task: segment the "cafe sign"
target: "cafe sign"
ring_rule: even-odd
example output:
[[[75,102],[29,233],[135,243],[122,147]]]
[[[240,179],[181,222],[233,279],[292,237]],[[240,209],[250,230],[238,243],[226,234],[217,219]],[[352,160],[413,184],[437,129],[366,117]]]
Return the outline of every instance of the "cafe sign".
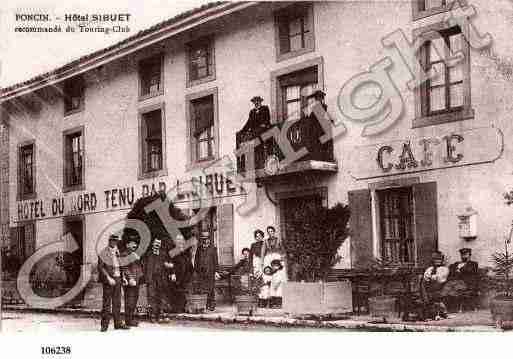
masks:
[[[492,127],[488,128],[480,128],[464,131],[448,133],[440,136],[413,138],[372,145],[356,147],[350,161],[350,172],[353,177],[359,180],[439,169],[493,162],[501,156],[503,149],[503,134],[499,129]]]

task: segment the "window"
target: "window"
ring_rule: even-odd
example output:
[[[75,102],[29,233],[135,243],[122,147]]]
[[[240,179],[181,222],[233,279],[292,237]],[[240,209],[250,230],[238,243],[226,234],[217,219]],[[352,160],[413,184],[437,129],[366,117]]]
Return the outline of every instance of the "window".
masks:
[[[83,189],[84,181],[84,143],[83,128],[67,130],[64,134],[64,191],[80,190]]]
[[[435,70],[438,75],[424,82],[416,91],[416,117],[414,121],[414,127],[420,127],[468,119],[473,117],[470,100],[470,55],[469,46],[459,27],[440,28],[443,24],[426,27],[435,30],[428,33],[419,33],[418,36],[425,36],[425,41],[418,53],[422,65],[425,71]],[[463,60],[456,62],[450,60],[457,58],[453,55],[461,51],[464,55]]]
[[[146,98],[162,94],[163,92],[162,69],[163,59],[163,55],[159,54],[150,58],[139,61],[140,94],[139,92],[140,99],[146,99]]]
[[[277,56],[278,61],[284,60],[291,57],[300,55],[314,50],[313,8],[312,4],[299,3],[291,6],[279,11],[276,15],[275,19]]]
[[[317,67],[313,67],[293,73],[285,75],[279,78],[279,84],[281,88],[282,100],[282,106],[283,120],[290,119],[295,120],[304,114],[302,110],[309,106],[313,99],[307,99],[306,96],[311,93],[318,83]]]
[[[66,115],[81,111],[83,109],[84,101],[84,88],[85,88],[83,79],[80,75],[76,77],[72,78],[65,81],[63,89],[64,95],[64,111]]]
[[[189,166],[200,165],[206,165],[218,157],[219,149],[219,133],[217,101],[217,88],[204,91],[186,96],[187,108],[188,137],[190,149]]]
[[[143,114],[142,119],[143,141],[142,145],[143,151],[143,172],[148,173],[163,170],[163,147],[162,124],[162,112],[160,108]]]
[[[301,116],[303,111],[299,111],[309,105],[309,101],[307,101],[306,96],[312,89],[324,89],[323,62],[323,58],[320,57],[294,64],[272,72],[271,75],[271,89],[272,93],[271,100],[271,108],[275,109],[272,115],[273,122],[282,122],[290,116],[294,119],[294,114]]]
[[[191,86],[213,80],[215,79],[214,50],[213,42],[212,38],[208,37],[197,40],[188,44],[187,47],[188,48],[187,81],[188,86]]]
[[[413,20],[417,20],[423,18],[451,10],[453,6],[459,6],[460,1],[462,5],[466,5],[466,0],[412,0]]]
[[[194,131],[193,135],[195,142],[195,147],[196,159],[199,161],[211,159],[214,155],[214,148],[215,140],[213,135],[214,129],[214,109],[212,96],[206,96],[206,97],[195,100],[191,102],[193,113],[193,125]]]
[[[16,227],[12,228],[11,237],[10,250],[11,248],[11,254],[17,259],[18,265],[15,266],[19,268],[11,268],[17,271],[26,260],[34,253],[35,249],[35,224],[34,220],[29,222],[25,222],[19,223]]]
[[[413,193],[411,187],[405,187],[388,190],[383,190],[378,192],[379,203],[380,223],[381,240],[380,244],[381,252],[381,258],[394,263],[403,264],[415,264],[414,222],[413,197]]]
[[[36,197],[35,196],[35,162],[34,143],[23,144],[19,148],[19,157],[18,164],[19,162],[18,175],[18,198],[22,200]]]

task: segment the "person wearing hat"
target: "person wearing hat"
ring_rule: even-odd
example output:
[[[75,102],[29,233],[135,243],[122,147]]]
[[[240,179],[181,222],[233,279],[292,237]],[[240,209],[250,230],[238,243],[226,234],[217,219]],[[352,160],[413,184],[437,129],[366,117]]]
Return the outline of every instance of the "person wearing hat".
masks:
[[[163,247],[163,239],[159,238],[154,238],[149,249],[145,255],[144,264],[145,279],[147,286],[148,305],[149,303],[148,316],[150,322],[159,322],[161,319],[161,312],[163,303],[163,299],[168,289],[166,276],[169,269],[173,268],[173,264],[171,262],[168,254]]]
[[[462,303],[468,299],[474,299],[473,297],[477,296],[477,287],[478,263],[471,260],[472,249],[468,248],[461,248],[459,251],[461,260],[454,263],[449,266],[449,276],[447,284],[444,287],[442,294],[446,299],[449,308],[453,309],[457,307],[460,308],[467,303]]]
[[[127,282],[124,288],[125,318],[125,324],[129,326],[138,326],[137,320],[135,318],[135,312],[139,296],[140,285],[144,276],[144,274],[140,258],[136,252],[139,245],[139,236],[135,233],[127,233],[125,236],[125,250],[122,252],[122,256],[129,258],[129,263],[125,266],[123,268]]]
[[[250,100],[253,104],[254,108],[250,110],[248,119],[246,123],[240,132],[246,142],[259,136],[264,132],[271,127],[270,116],[270,111],[268,106],[262,105],[263,101],[263,98],[259,96],[255,96]]]
[[[171,252],[171,262],[173,265],[172,271],[170,271],[168,275],[169,281],[169,300],[172,312],[177,313],[181,313],[185,312],[186,297],[185,295],[188,285],[191,281],[194,272],[191,255],[191,249],[187,245],[184,237],[182,234],[178,234],[175,238],[173,242],[175,246]]]
[[[251,244],[250,249],[250,257],[249,255],[250,263],[250,267],[252,270],[254,276],[258,277],[262,274],[263,266],[263,261],[262,252],[264,244],[264,232],[257,228],[254,232],[254,237],[255,241]]]
[[[327,106],[325,102],[325,98],[326,94],[322,90],[318,89],[307,97],[308,105],[307,117],[309,121],[307,121],[303,128],[308,134],[302,144],[306,147],[309,154],[315,158],[321,158],[324,153],[329,153],[330,148],[332,145],[332,140],[321,143],[320,138],[325,134],[324,127],[321,121],[325,121],[328,119],[330,122],[329,126],[331,126],[332,122],[327,113]]]
[[[432,265],[426,269],[423,276],[422,285],[422,290],[424,295],[425,303],[430,311],[433,318],[437,320],[443,318],[447,318],[447,313],[445,304],[443,303],[442,290],[449,276],[449,269],[444,264],[444,255],[439,251],[432,252]]]
[[[102,298],[101,327],[102,332],[107,331],[110,322],[111,312],[114,319],[114,329],[130,329],[121,320],[120,308],[121,306],[121,290],[122,282],[126,282],[121,269],[119,260],[120,254],[118,248],[119,236],[114,234],[109,236],[108,241],[108,245],[99,253],[98,264],[99,279],[102,284],[103,293]]]
[[[200,237],[200,246],[196,249],[194,264],[194,269],[202,289],[208,294],[207,299],[207,309],[212,311],[215,310],[215,279],[219,278],[218,269],[218,263],[217,248],[211,244],[211,237],[209,232],[201,232]]]

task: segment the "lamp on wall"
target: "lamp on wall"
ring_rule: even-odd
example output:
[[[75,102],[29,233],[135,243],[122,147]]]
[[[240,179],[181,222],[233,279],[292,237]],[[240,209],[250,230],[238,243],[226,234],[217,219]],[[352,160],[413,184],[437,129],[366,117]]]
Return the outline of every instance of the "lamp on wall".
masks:
[[[459,237],[464,239],[468,241],[473,240],[477,238],[477,214],[479,213],[470,206],[465,208],[465,210],[457,216],[458,218],[458,227]]]

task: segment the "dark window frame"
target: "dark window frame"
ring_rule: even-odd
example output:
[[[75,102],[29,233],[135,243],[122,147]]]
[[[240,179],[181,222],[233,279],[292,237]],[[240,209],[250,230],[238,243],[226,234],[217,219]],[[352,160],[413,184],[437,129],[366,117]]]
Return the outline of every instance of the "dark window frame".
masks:
[[[138,65],[139,93],[139,102],[153,97],[159,96],[164,94],[164,60],[165,58],[163,53],[159,53],[139,60]],[[154,75],[152,70],[158,69],[159,73],[158,72],[159,82],[158,90],[151,92],[151,79]],[[150,77],[150,79],[146,79],[146,75]],[[145,91],[148,84],[147,92]]]
[[[274,17],[276,58],[277,62],[282,61],[311,52],[315,50],[315,32],[313,3],[309,2],[299,2],[282,9],[276,12]],[[291,22],[301,18],[301,31],[295,36],[301,36],[302,48],[294,50],[290,50],[290,30],[289,26]]]
[[[69,192],[83,190],[85,189],[85,157],[86,153],[85,148],[85,132],[84,125],[63,131],[63,192]],[[77,135],[81,137],[80,143],[79,154],[78,154],[81,160],[80,173],[80,179],[79,183],[72,183],[69,181],[70,171],[70,161],[74,154],[73,149],[73,143],[69,141],[77,137]],[[71,152],[69,151],[71,147]]]
[[[378,210],[378,219],[379,235],[378,242],[380,257],[381,258],[399,265],[413,267],[417,261],[417,255],[415,229],[415,208],[413,187],[409,186],[398,187],[376,190],[376,196],[378,200],[377,206]],[[408,241],[406,228],[408,224],[407,221],[409,218],[409,222],[411,234],[409,252],[410,258],[400,258],[405,253],[401,253],[401,244],[399,244],[399,261],[394,261],[388,257],[386,251],[386,242],[394,243],[394,240],[385,238],[386,228],[386,220],[397,218],[399,237],[398,239],[404,242]],[[385,196],[389,195],[393,192],[400,192],[407,193],[409,209],[404,209],[403,203],[399,203],[399,213],[390,213],[385,217]]]
[[[416,39],[421,36],[426,40],[417,52],[417,56],[422,67],[426,69],[428,60],[430,41],[434,39],[442,37],[445,33],[452,34],[460,31],[462,35],[461,50],[464,55],[461,65],[463,69],[463,80],[462,84],[463,88],[463,104],[461,107],[432,112],[428,111],[429,107],[428,87],[431,85],[429,80],[414,89],[415,113],[415,117],[411,127],[416,128],[472,119],[475,115],[471,105],[471,74],[470,47],[466,38],[469,30],[467,26],[459,29],[459,25],[453,26],[444,21],[413,30],[413,38]],[[450,94],[445,95],[450,96]]]
[[[187,130],[187,147],[188,149],[187,170],[199,167],[207,167],[218,159],[219,159],[219,120],[218,97],[218,89],[216,87],[210,89],[186,95],[186,108]],[[210,130],[211,132],[209,137],[213,140],[212,155],[208,158],[198,159],[197,155],[198,147],[198,143],[194,133],[195,132],[194,119],[195,121],[194,114],[193,102],[204,98],[212,96],[213,112],[213,129]]]
[[[64,111],[64,116],[66,116],[83,111],[85,106],[85,82],[84,78],[80,75],[64,80],[63,87]],[[73,106],[73,98],[78,98],[78,106]]]
[[[17,188],[17,200],[25,200],[34,199],[37,197],[36,186],[36,147],[35,140],[29,140],[18,144],[18,166],[17,170],[18,175]],[[27,148],[31,146],[32,156],[31,160],[32,192],[25,192],[23,186],[22,182],[25,177],[22,174],[24,168],[22,161],[22,151]]]
[[[155,178],[155,177],[166,176],[168,173],[167,167],[166,144],[166,123],[165,102],[158,103],[139,109],[138,117],[139,124],[138,129],[139,141],[138,179]],[[151,151],[148,150],[148,136],[148,127],[146,121],[148,119],[147,115],[156,111],[160,111],[160,120],[161,138],[160,136],[161,145],[160,168],[149,168],[148,165],[151,161],[150,160]]]
[[[215,41],[214,36],[205,36],[192,41],[191,41],[186,44],[186,81],[187,87],[190,87],[216,80],[215,52]],[[206,63],[207,73],[205,76],[199,77],[193,77],[193,50],[198,47],[206,47],[207,55],[207,59]]]
[[[278,123],[283,121],[284,117],[284,97],[282,85],[279,80],[286,76],[303,71],[313,67],[317,68],[317,88],[323,90],[325,85],[324,80],[324,62],[323,57],[318,57],[313,59],[304,61],[297,64],[290,65],[272,72],[271,73],[271,109],[272,107],[271,119],[273,123]]]
[[[413,21],[415,21],[431,16],[449,11],[454,7],[452,6],[459,7],[460,5],[467,6],[467,0],[454,0],[454,2],[450,2],[450,0],[443,0],[444,2],[442,6],[425,9],[425,0],[412,0],[412,17]]]

